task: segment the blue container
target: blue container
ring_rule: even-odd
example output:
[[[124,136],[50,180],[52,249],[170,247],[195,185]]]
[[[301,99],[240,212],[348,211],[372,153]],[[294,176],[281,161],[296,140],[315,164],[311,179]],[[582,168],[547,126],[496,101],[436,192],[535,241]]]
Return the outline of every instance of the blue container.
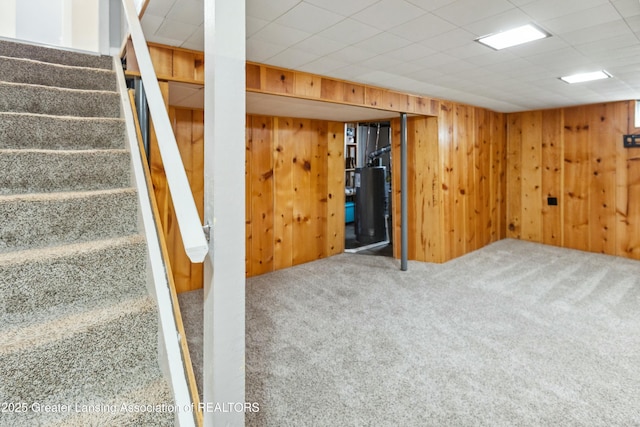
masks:
[[[350,223],[354,221],[355,202],[346,202],[345,205],[345,223]]]

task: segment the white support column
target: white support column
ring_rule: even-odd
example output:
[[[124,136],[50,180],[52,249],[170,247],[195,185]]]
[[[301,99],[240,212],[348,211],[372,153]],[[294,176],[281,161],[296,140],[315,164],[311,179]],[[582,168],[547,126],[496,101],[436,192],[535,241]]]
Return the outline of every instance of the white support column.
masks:
[[[245,417],[242,409],[245,399],[245,150],[245,2],[234,0],[204,0],[205,22],[205,218],[212,226],[209,255],[205,261],[204,294],[204,426],[244,426]]]

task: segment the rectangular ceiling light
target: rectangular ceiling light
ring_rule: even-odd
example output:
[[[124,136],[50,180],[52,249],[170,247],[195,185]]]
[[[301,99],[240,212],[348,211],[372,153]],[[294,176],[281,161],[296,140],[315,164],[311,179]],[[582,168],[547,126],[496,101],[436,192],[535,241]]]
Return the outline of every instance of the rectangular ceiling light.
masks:
[[[595,80],[611,78],[612,77],[609,73],[604,70],[599,71],[591,72],[571,75],[570,76],[560,77],[560,79],[566,82],[571,84],[576,83],[586,82]]]
[[[481,37],[475,40],[496,50],[500,50],[506,48],[545,38],[551,35],[533,25],[528,24],[513,29]]]

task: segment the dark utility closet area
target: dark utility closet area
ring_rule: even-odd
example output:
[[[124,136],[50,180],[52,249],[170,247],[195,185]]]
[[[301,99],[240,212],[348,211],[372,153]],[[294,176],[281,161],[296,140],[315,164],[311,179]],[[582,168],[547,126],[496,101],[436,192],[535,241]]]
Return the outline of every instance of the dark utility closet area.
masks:
[[[345,140],[345,193],[346,197],[345,234],[345,252],[373,255],[393,256],[393,248],[391,212],[391,129],[390,122],[368,122],[346,125]]]

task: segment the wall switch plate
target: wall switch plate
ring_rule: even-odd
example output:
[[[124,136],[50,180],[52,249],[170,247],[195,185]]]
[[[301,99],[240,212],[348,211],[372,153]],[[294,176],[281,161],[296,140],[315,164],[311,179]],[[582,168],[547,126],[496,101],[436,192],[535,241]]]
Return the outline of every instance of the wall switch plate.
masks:
[[[558,201],[557,197],[548,197],[547,199],[549,207],[550,206],[556,206],[558,205]]]

